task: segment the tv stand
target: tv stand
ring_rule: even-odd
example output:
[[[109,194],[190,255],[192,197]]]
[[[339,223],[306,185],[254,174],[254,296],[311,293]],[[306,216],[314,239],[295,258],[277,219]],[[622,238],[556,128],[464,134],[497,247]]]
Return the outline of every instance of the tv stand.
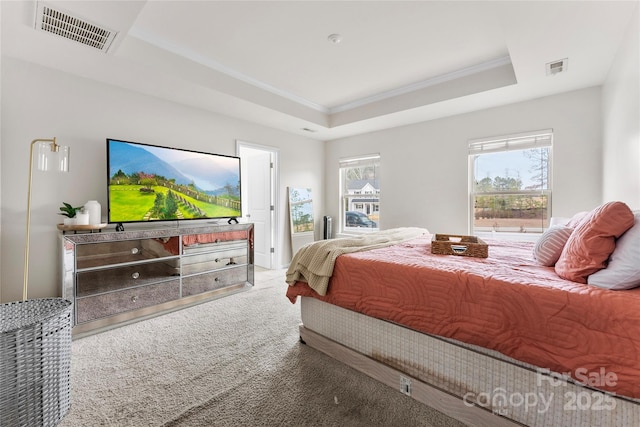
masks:
[[[124,231],[124,227],[122,223],[117,223],[116,228],[115,226],[115,231],[119,232],[123,232]]]
[[[229,225],[225,224],[156,229],[144,229],[91,234],[61,235],[62,259],[62,297],[73,302],[73,334],[75,338],[172,311],[251,288],[254,282],[253,235],[253,224],[243,223]]]
[[[233,223],[238,224],[238,222],[237,217],[232,217],[228,219],[228,224],[232,224]]]

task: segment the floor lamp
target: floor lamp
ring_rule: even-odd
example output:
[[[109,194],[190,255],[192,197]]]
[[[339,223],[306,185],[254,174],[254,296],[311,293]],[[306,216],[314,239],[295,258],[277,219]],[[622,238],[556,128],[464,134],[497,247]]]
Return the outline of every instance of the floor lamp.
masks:
[[[34,148],[37,155],[37,169],[43,171],[68,171],[69,161],[69,148],[58,145],[54,139],[37,139],[31,142],[29,172],[23,292],[23,300],[10,303],[0,304],[0,382],[0,412],[2,416],[2,425],[51,427],[57,425],[70,409],[70,375],[72,328],[72,303],[62,298],[27,299],[28,293],[28,267],[30,228],[31,190],[33,174]]]
[[[29,253],[31,210],[31,193],[33,176],[34,148],[37,154],[37,169],[41,171],[51,171],[68,172],[69,168],[69,154],[70,150],[68,146],[61,146],[56,143],[56,137],[49,139],[36,139],[31,142],[30,150],[29,171],[26,226],[25,251],[24,255],[23,294],[23,302],[28,296]]]

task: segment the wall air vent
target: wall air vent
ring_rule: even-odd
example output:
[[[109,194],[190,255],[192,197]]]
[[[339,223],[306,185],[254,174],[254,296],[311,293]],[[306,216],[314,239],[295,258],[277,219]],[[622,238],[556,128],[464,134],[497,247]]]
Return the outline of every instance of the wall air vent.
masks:
[[[551,62],[546,64],[546,75],[548,76],[552,76],[567,71],[568,64],[568,60],[569,59],[565,58],[563,59]]]
[[[55,34],[102,51],[106,53],[118,32],[99,26],[46,5],[38,1],[35,24],[35,29]]]

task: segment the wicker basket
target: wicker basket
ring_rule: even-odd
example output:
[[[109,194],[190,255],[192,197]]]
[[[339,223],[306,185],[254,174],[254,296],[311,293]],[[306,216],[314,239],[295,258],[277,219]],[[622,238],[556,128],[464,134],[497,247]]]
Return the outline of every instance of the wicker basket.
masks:
[[[0,396],[0,418],[2,426],[55,426],[67,413],[70,407],[71,327],[71,302],[60,298],[34,299],[3,304],[0,305]]]
[[[444,234],[435,234],[432,239],[431,246],[431,252],[434,254],[457,255],[461,256],[476,257],[484,258],[488,257],[488,245],[482,240],[475,236],[454,235]]]

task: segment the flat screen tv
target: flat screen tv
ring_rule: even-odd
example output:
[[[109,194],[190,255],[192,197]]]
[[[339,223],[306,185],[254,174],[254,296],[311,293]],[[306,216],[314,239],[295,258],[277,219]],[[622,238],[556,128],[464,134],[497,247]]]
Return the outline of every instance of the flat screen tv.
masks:
[[[194,220],[227,218],[234,219],[241,216],[240,158],[231,156],[180,149],[112,139],[107,139],[108,207],[108,222],[119,224],[137,222]]]

